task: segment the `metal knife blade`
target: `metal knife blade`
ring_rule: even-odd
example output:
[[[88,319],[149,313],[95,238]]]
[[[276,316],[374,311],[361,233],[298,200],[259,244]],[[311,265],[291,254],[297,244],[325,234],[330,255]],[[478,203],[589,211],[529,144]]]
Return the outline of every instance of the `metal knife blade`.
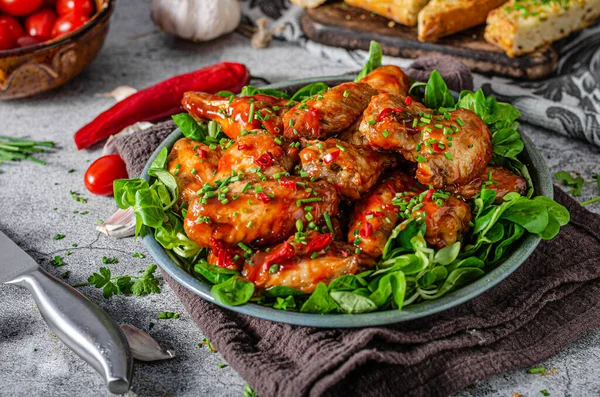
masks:
[[[0,231],[0,283],[8,282],[16,278],[20,275],[28,273],[35,270],[40,266],[20,247]]]
[[[116,394],[125,394],[129,389],[132,375],[133,359],[127,340],[115,322],[97,305],[71,286],[51,276],[17,245],[0,231],[0,283],[10,284],[26,288],[33,296],[41,315],[60,340],[86,361],[102,375],[110,392]]]

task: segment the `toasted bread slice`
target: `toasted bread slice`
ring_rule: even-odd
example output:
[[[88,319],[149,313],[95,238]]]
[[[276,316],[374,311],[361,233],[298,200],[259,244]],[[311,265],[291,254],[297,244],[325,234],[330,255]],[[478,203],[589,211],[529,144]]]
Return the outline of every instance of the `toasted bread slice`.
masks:
[[[506,0],[430,0],[430,2],[422,9],[418,15],[418,39],[421,41],[433,41],[440,38],[484,23],[489,12],[506,2]]]
[[[401,24],[409,26],[413,26],[417,25],[417,17],[420,10],[426,5],[429,0],[345,0],[346,3],[352,6],[364,9],[383,16]]]
[[[600,0],[564,0],[560,1],[554,0],[550,1],[528,0],[510,0],[507,4],[491,11],[487,19],[487,26],[485,32],[485,39],[489,42],[497,45],[503,49],[508,55],[512,57],[532,52],[538,48],[551,43],[591,24],[600,14]]]
[[[292,4],[294,4],[304,8],[315,8],[325,3],[328,0],[290,0]]]

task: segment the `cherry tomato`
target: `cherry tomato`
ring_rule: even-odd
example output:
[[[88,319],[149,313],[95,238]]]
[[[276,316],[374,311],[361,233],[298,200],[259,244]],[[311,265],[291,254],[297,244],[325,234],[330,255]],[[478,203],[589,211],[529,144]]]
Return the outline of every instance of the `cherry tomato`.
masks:
[[[89,20],[88,16],[75,14],[71,14],[63,15],[56,20],[52,29],[51,37],[56,38],[62,36],[75,30],[81,26]]]
[[[59,15],[64,15],[72,13],[77,13],[75,14],[90,16],[93,11],[93,5],[91,0],[56,0],[56,8]]]
[[[18,47],[26,47],[35,45],[46,41],[48,39],[41,37],[35,37],[29,36],[25,35],[27,36],[22,36],[17,39],[16,42]]]
[[[7,50],[16,47],[16,38],[8,26],[4,24],[0,24],[0,50]]]
[[[24,16],[32,13],[38,9],[42,4],[43,0],[0,0],[0,11],[15,16]]]
[[[25,24],[26,30],[28,35],[34,37],[38,37],[48,39],[51,37],[53,27],[56,20],[57,16],[55,12],[49,9],[42,9],[27,17]]]
[[[43,6],[46,7],[55,8],[56,6],[56,0],[43,0]]]
[[[10,30],[13,36],[16,38],[23,36],[25,33],[21,24],[14,18],[8,15],[0,15],[0,24],[5,24]]]
[[[91,193],[104,196],[113,194],[113,184],[114,180],[127,178],[128,174],[126,169],[126,165],[118,154],[113,154],[101,157],[92,163],[84,175],[84,182],[86,187]]]

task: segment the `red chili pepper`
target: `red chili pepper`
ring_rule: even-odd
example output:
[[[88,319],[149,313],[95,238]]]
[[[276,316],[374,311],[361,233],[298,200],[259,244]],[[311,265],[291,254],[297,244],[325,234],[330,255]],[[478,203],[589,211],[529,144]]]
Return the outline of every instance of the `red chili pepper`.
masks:
[[[207,151],[202,149],[198,149],[197,152],[199,158],[203,160],[206,160],[208,156],[208,155]]]
[[[297,190],[297,186],[296,181],[290,180],[286,180],[280,179],[280,184],[285,187],[290,188],[294,190]]]
[[[373,215],[375,217],[382,217],[383,215],[383,213],[379,211],[372,211],[370,210],[365,212],[365,215]]]
[[[322,234],[318,236],[309,242],[307,249],[308,253],[318,252],[322,250],[333,242],[333,237],[331,233],[325,233],[327,234]]]
[[[340,156],[341,152],[340,150],[338,150],[331,152],[327,153],[324,157],[324,163],[327,164],[331,163],[332,162]]]
[[[367,222],[366,222],[359,232],[359,236],[363,238],[369,238],[371,235],[373,231],[373,227],[371,223]]]
[[[101,114],[75,134],[74,139],[78,149],[83,149],[105,139],[126,127],[139,121],[155,121],[169,116],[181,111],[181,100],[186,91],[199,91],[214,93],[225,90],[237,92],[248,82],[249,78],[248,70],[243,64],[224,62],[189,73],[173,77],[138,92],[119,102],[111,108]]]
[[[439,153],[444,151],[443,149],[439,147],[439,143],[437,142],[432,145],[432,148],[434,152],[438,152]]]
[[[257,194],[257,198],[263,202],[263,203],[268,204],[271,200],[271,198],[264,193],[262,192],[261,192]]]
[[[405,101],[404,99],[404,104],[408,106],[412,105],[413,100],[412,99],[410,96],[406,96]]]
[[[382,110],[377,117],[376,122],[379,122],[383,120],[384,118],[389,116],[394,113],[399,113],[403,112],[403,109],[401,108],[386,108]]]
[[[255,163],[259,165],[262,169],[263,168],[273,165],[275,160],[273,156],[270,152],[265,152],[265,153],[256,159],[255,158]]]
[[[431,201],[432,197],[434,193],[434,189],[429,189],[424,199],[424,201]]]
[[[288,260],[292,258],[295,254],[295,250],[294,246],[287,241],[285,241],[281,247],[275,251],[272,251],[269,255],[265,257],[264,264],[264,269],[267,270],[272,264],[277,263],[281,264],[282,261]]]
[[[232,259],[235,255],[230,248],[226,246],[223,242],[212,237],[211,236],[210,241],[213,252],[217,257],[217,261],[216,265],[223,268],[232,266],[236,263]]]
[[[348,257],[349,255],[348,251],[344,250],[341,250],[340,252],[343,258],[344,257]]]
[[[251,145],[245,144],[238,144],[238,150],[242,151],[243,150],[251,148]]]

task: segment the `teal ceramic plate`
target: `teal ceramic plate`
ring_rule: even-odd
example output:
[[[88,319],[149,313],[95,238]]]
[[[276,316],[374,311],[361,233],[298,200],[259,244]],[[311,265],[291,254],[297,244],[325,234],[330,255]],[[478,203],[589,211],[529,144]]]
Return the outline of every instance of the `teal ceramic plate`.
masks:
[[[493,287],[515,271],[532,253],[540,241],[539,237],[528,233],[508,256],[494,269],[478,280],[437,300],[411,305],[400,311],[386,311],[352,315],[346,314],[311,314],[283,311],[251,303],[240,306],[223,306],[230,310],[264,319],[298,325],[320,327],[362,327],[392,324],[428,316],[448,309],[470,300]],[[210,294],[211,285],[197,279],[179,267],[167,254],[160,244],[156,241],[151,233],[142,238],[150,253],[161,267],[176,281],[207,301],[217,304]],[[553,198],[552,180],[547,166],[542,156],[528,137],[522,134],[525,147],[519,159],[528,165],[537,195],[543,195]],[[320,77],[274,84],[267,87],[292,93],[304,85],[319,81],[334,85],[351,80],[349,76],[337,76],[333,77]],[[159,146],[149,160],[141,176],[148,180],[147,169],[163,147],[170,149],[177,140],[183,136],[178,128]]]

